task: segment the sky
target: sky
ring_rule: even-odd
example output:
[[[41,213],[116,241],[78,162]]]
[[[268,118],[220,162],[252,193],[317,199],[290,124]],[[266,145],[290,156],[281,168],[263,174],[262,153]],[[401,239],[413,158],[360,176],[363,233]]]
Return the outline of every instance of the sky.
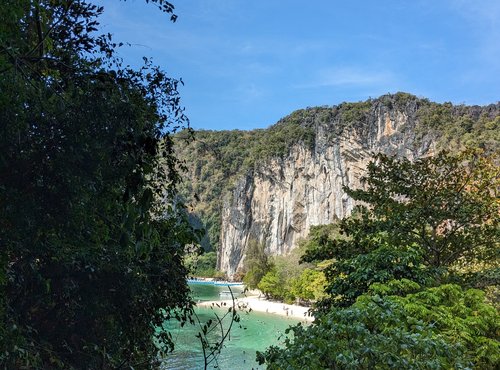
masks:
[[[500,98],[500,0],[187,0],[169,0],[175,5],[176,23],[169,22],[169,17],[144,0],[93,0],[105,8],[101,23],[102,31],[112,33],[116,41],[130,43],[118,52],[132,66],[139,66],[144,55],[150,57],[172,77],[182,79],[184,83],[179,92],[192,128],[216,130],[266,128],[297,109],[361,101],[388,93],[403,91],[438,102],[450,101],[457,104],[483,105],[498,102]]]

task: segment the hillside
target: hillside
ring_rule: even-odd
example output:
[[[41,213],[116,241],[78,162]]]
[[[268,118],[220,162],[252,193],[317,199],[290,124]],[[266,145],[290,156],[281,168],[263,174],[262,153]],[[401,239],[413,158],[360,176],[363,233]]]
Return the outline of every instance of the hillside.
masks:
[[[335,106],[308,108],[296,111],[267,129],[247,131],[197,131],[191,141],[187,132],[181,132],[176,137],[177,153],[187,166],[186,179],[181,187],[190,209],[193,222],[206,227],[207,234],[202,243],[205,249],[218,250],[218,267],[232,276],[241,266],[246,246],[251,239],[265,244],[269,254],[282,254],[291,250],[299,239],[306,235],[311,225],[329,223],[350,213],[353,203],[343,190],[343,186],[358,186],[365,166],[373,153],[379,152],[412,158],[428,155],[443,149],[456,151],[468,146],[480,147],[487,151],[498,151],[500,143],[500,102],[483,107],[434,103],[405,93],[399,93],[357,103],[343,103]]]

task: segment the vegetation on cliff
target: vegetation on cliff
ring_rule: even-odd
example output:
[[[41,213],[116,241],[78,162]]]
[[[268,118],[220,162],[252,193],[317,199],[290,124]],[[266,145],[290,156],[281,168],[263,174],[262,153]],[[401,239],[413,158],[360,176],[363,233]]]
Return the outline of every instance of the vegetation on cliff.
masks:
[[[203,242],[204,249],[208,250],[212,249],[216,250],[219,242],[221,218],[220,213],[225,196],[232,190],[241,176],[253,170],[255,166],[263,164],[267,159],[284,157],[296,142],[311,148],[314,143],[314,131],[311,127],[302,125],[304,112],[297,112],[282,120],[277,124],[266,130],[238,131],[197,131],[194,136],[195,140],[191,140],[191,134],[188,130],[181,132],[175,136],[178,155],[185,163],[188,169],[188,181],[182,182],[181,193],[185,195],[187,202],[191,204],[193,213],[199,218],[207,231],[207,237]]]
[[[480,148],[489,153],[499,152],[500,148],[500,103],[483,107],[459,105],[455,106],[450,103],[438,104],[429,102],[425,102],[418,113],[419,124],[417,127],[417,134],[421,136],[428,133],[437,137],[437,149],[459,151],[468,148]]]
[[[207,237],[203,242],[204,249],[218,250],[221,228],[221,210],[235,188],[244,176],[250,176],[270,159],[284,160],[295,143],[309,148],[314,148],[318,128],[322,127],[327,135],[327,141],[333,142],[343,135],[356,133],[361,139],[366,136],[366,130],[377,121],[377,116],[381,110],[391,114],[402,113],[406,118],[415,138],[415,145],[424,140],[430,143],[434,143],[433,147],[437,152],[441,147],[456,152],[470,146],[481,148],[490,153],[498,150],[500,126],[500,104],[482,107],[434,103],[407,93],[395,93],[357,103],[344,103],[330,107],[316,107],[299,110],[280,120],[276,125],[264,130],[242,131],[198,131],[194,133],[195,140],[188,144],[182,139],[191,136],[186,132],[179,133],[175,138],[180,157],[184,160],[188,170],[188,181],[184,182],[182,191],[193,212],[207,231]]]

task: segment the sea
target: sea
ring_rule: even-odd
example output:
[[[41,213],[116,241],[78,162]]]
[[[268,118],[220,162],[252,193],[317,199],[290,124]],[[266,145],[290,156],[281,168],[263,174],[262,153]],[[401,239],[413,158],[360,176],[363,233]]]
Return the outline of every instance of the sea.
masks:
[[[296,325],[300,320],[276,315],[257,312],[248,312],[244,311],[239,311],[240,323],[234,322],[229,335],[220,353],[206,368],[211,369],[231,370],[236,369],[264,369],[256,361],[256,351],[263,351],[271,345],[281,345],[285,339],[285,330],[291,325]],[[175,343],[175,350],[162,359],[162,369],[204,369],[205,364],[202,347],[200,341],[196,336],[202,329],[200,324],[193,325],[185,324],[182,328],[178,322],[171,320],[164,325],[171,334]],[[239,286],[227,286],[201,282],[189,282],[194,300],[198,302],[228,299],[227,291],[231,290],[236,298],[244,294],[243,288]],[[197,307],[195,311],[201,323],[216,319],[217,314],[220,318],[228,311],[228,307]],[[213,340],[219,339],[221,331],[219,329],[212,332],[209,338]],[[224,331],[230,325],[229,314],[223,321]]]

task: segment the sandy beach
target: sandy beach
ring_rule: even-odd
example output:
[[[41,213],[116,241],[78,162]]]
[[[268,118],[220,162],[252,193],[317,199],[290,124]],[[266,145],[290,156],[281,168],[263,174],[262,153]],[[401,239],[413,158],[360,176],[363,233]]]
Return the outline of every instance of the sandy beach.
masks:
[[[303,321],[312,322],[314,317],[307,315],[309,307],[270,301],[257,295],[246,296],[235,298],[235,302],[236,306],[243,310],[251,309],[252,311],[262,312],[295,318]],[[197,306],[210,306],[213,304],[226,304],[228,307],[232,305],[232,300],[220,300],[216,301],[211,301],[199,302]]]

